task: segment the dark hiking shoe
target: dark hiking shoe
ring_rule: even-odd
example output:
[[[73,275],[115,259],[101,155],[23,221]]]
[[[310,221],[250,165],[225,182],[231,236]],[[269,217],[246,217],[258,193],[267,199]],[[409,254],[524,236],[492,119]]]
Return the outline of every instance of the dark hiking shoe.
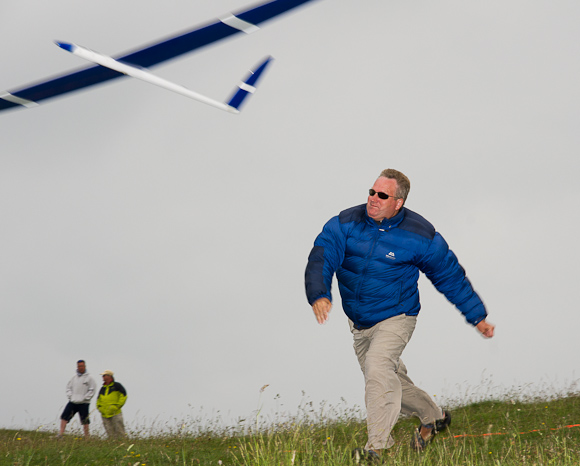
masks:
[[[379,454],[372,450],[367,450],[360,448],[356,448],[358,449],[353,450],[352,454],[355,464],[371,465],[374,464],[378,465],[383,463]]]
[[[451,423],[451,415],[448,411],[444,411],[444,418],[435,422],[435,433],[438,433],[443,431],[447,429]]]
[[[411,441],[411,448],[419,452],[424,451],[427,446],[434,438],[436,434],[447,429],[451,423],[451,416],[448,411],[444,411],[444,419],[436,420],[435,424],[422,425],[413,433],[413,437]],[[421,436],[420,432],[422,427],[428,428],[432,429],[430,435],[425,439]]]
[[[436,420],[434,424],[421,424],[421,426],[429,429],[433,429],[433,433],[436,434],[443,431],[447,429],[451,423],[451,414],[447,411],[443,411],[444,415],[444,419]]]
[[[429,437],[426,439],[423,438],[420,433],[421,427],[419,427],[413,432],[413,436],[410,445],[412,449],[418,452],[424,451],[435,435],[432,431]]]

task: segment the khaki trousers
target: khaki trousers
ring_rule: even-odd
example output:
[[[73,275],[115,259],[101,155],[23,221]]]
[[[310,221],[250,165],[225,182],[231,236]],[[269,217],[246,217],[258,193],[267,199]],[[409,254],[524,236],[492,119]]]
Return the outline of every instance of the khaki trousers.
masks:
[[[394,446],[391,431],[401,413],[418,417],[422,424],[431,424],[444,417],[444,413],[432,400],[427,393],[415,386],[407,374],[407,369],[400,358],[413,333],[416,323],[416,316],[399,315],[385,320],[368,329],[360,330],[355,329],[351,321],[350,325],[354,340],[353,346],[365,379],[365,400],[367,415],[368,440],[365,449],[378,450]]]
[[[107,434],[108,438],[112,439],[115,438],[120,438],[125,436],[124,422],[122,413],[109,418],[102,416],[103,425]]]

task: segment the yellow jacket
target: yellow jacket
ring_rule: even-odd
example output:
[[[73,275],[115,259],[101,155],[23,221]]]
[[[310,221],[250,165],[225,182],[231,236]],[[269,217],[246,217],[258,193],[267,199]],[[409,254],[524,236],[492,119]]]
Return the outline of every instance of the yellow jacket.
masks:
[[[110,418],[121,413],[121,409],[125,403],[127,398],[127,393],[124,387],[119,383],[114,381],[107,385],[103,385],[99,392],[96,405],[103,417]]]

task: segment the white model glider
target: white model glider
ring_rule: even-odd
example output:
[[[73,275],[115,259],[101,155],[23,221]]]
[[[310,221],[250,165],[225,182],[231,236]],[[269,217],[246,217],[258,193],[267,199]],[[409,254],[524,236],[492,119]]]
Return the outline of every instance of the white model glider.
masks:
[[[237,113],[245,98],[254,91],[258,79],[270,62],[270,56],[262,61],[244,80],[231,98],[224,104],[154,75],[144,69],[177,57],[238,33],[252,33],[259,29],[258,25],[264,22],[312,0],[274,0],[263,3],[241,12],[228,15],[213,22],[115,58],[109,57],[77,45],[60,42],[56,42],[60,47],[95,64],[30,86],[22,89],[0,92],[0,111],[16,108],[37,106],[41,101],[112,80],[127,75],[143,80],[232,113]]]
[[[61,48],[89,61],[118,72],[164,88],[193,99],[232,113],[239,113],[239,107],[247,96],[255,91],[255,85],[258,79],[272,58],[268,57],[260,63],[258,67],[247,75],[244,81],[239,84],[239,88],[225,104],[159,77],[141,68],[126,64],[114,59],[78,45],[60,42],[56,42]]]

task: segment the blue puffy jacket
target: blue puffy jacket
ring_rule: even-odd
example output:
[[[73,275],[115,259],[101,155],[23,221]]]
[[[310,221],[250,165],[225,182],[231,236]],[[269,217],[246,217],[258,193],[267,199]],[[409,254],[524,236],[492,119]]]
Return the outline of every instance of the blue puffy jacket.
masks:
[[[401,314],[417,315],[420,310],[418,283],[419,271],[423,272],[440,292],[456,306],[470,324],[475,325],[486,318],[487,313],[481,300],[471,285],[456,257],[443,238],[427,220],[405,207],[391,219],[385,219],[379,224],[367,215],[366,203],[346,210],[330,220],[316,239],[308,260],[305,277],[307,299],[311,305],[317,300],[325,297],[331,300],[331,289],[332,277],[336,272],[344,311],[358,329],[370,327],[388,318]]]

